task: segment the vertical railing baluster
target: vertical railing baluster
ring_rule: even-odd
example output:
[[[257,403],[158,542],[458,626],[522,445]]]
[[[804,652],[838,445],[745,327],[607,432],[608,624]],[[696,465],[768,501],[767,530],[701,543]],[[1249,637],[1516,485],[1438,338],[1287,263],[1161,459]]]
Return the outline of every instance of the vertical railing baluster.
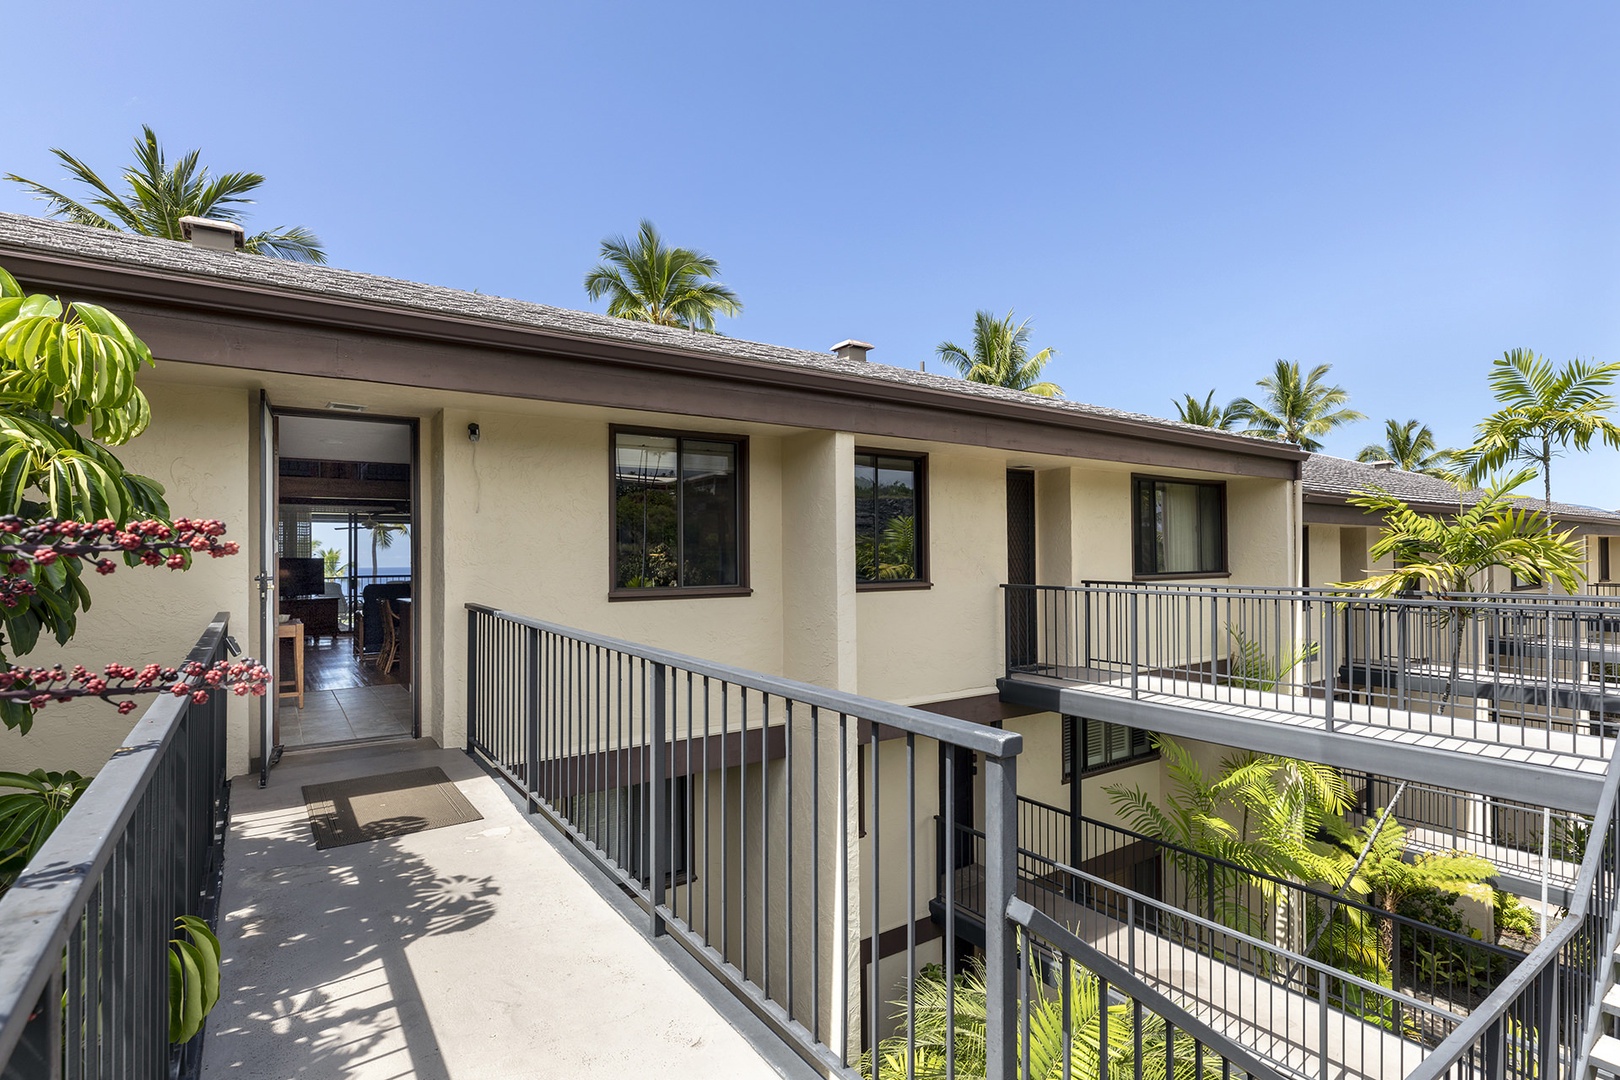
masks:
[[[986,807],[985,830],[985,907],[984,912],[986,980],[986,1077],[1009,1077],[1015,1053],[1013,1019],[1017,1005],[1016,962],[1017,931],[1007,916],[1007,905],[1016,894],[1017,812],[1017,759],[986,755],[984,788]]]
[[[647,801],[650,805],[650,832],[642,849],[648,866],[651,913],[651,932],[654,937],[662,936],[666,929],[663,913],[666,897],[666,833],[671,829],[665,793],[667,784],[666,707],[666,683],[668,669],[662,664],[652,664],[650,672],[650,710],[649,723],[650,765],[647,780]]]

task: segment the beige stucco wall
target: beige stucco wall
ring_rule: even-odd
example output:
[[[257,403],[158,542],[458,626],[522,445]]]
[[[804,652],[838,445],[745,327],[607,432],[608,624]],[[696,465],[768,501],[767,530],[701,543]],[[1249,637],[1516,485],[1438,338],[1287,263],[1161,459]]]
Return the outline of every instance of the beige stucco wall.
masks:
[[[1308,525],[1306,539],[1308,570],[1307,585],[1318,588],[1331,586],[1342,581],[1340,526],[1315,523]]]
[[[1062,717],[1056,713],[1039,713],[1007,720],[1004,727],[1024,735],[1024,750],[1019,759],[1019,790],[1021,795],[1067,811],[1071,787],[1062,780]],[[1082,815],[1112,824],[1124,824],[1107,789],[1116,786],[1127,788],[1140,787],[1157,801],[1163,786],[1162,766],[1158,760],[1153,760],[1082,776],[1081,806]]]
[[[1102,463],[1086,463],[1037,478],[1038,511],[1048,511],[1060,521],[1066,511],[1071,531],[1066,537],[1038,522],[1044,550],[1040,565],[1058,576],[1067,573],[1072,580],[1130,581],[1133,576],[1131,501],[1133,472],[1129,467]],[[1229,578],[1214,580],[1247,585],[1284,585],[1297,581],[1298,563],[1296,485],[1288,481],[1240,477],[1220,477],[1188,470],[1160,470],[1152,475],[1225,481],[1227,494],[1227,535]],[[1070,479],[1065,494],[1062,475],[1065,471]]]
[[[238,390],[183,388],[145,378],[141,382],[152,404],[153,421],[146,433],[116,451],[127,468],[162,482],[174,516],[212,517],[227,522],[229,538],[243,543],[244,553],[233,558],[197,560],[188,572],[122,566],[111,576],[86,575],[93,606],[79,617],[79,633],[66,648],[47,640],[25,659],[32,664],[81,663],[94,669],[108,662],[174,664],[185,658],[215,612],[228,611],[233,635],[246,646],[250,631],[248,529],[248,397]],[[74,769],[86,774],[96,773],[141,713],[121,717],[105,702],[80,702],[48,706],[27,736],[0,730],[0,770]],[[244,756],[249,703],[233,697],[228,715],[232,759]]]
[[[751,595],[708,598],[662,598],[616,602],[608,600],[611,511],[608,422],[592,417],[519,415],[494,408],[476,409],[446,409],[442,416],[442,529],[434,539],[441,545],[444,679],[428,711],[431,733],[448,747],[465,744],[465,604],[471,602],[764,672],[780,672],[782,664],[782,439],[755,435],[748,446]],[[464,435],[469,422],[480,423],[481,440],[471,444]]]
[[[928,458],[928,563],[931,588],[863,591],[856,596],[860,694],[907,703],[987,692],[1001,673],[1002,584],[1007,573],[1006,461],[999,455],[934,446]]]

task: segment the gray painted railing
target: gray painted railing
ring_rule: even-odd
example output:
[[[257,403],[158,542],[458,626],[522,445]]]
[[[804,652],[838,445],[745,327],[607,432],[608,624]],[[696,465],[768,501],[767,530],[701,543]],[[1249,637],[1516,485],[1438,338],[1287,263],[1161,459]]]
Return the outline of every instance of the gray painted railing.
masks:
[[[1573,892],[1574,900],[1566,916],[1530,955],[1410,1076],[1407,1080],[1548,1080],[1564,1078],[1584,1080],[1586,1057],[1599,1031],[1601,999],[1612,978],[1613,958],[1620,932],[1620,892],[1617,888],[1620,844],[1620,762],[1611,763]]]
[[[1310,590],[1129,585],[1067,587],[1007,585],[1007,674],[1038,676],[1139,698],[1145,695],[1311,717],[1332,731],[1340,724],[1370,725],[1443,735],[1606,763],[1620,744],[1620,616],[1576,598],[1553,598],[1534,604],[1496,599],[1425,600],[1336,595]]]
[[[1029,1072],[1032,1051],[1020,1027],[1032,1012],[1070,999],[1066,986],[1020,966],[1020,935],[1038,937],[1081,965],[1086,952],[1014,905],[1018,734],[550,624],[473,604],[468,607],[468,748],[486,760],[648,912],[648,931],[677,941],[809,1063],[838,1076],[860,1076],[863,1052],[878,1047],[880,1080],[914,1076],[925,1053],[935,1048],[948,1075],[957,1075],[956,1053],[981,1041],[973,1030],[957,1039],[958,981],[948,980],[940,1046],[919,1046],[919,972],[931,960],[958,971],[967,959],[949,906],[938,945],[918,933],[941,866],[948,883],[971,871],[991,912],[983,945],[983,1075],[1003,1080]],[[1090,1021],[1118,1032],[1135,1017],[1135,1032],[1179,1031],[1167,1044],[1232,1075],[1273,1076],[1262,1062],[1217,1038],[1200,1040],[1200,1023],[1140,986],[1112,981],[1117,1000]],[[985,828],[1002,840],[968,866],[954,848],[956,796],[976,784],[963,766],[971,753],[981,760]],[[1097,1028],[1065,1025],[1061,1038],[1076,1077],[1103,1079],[1078,1067]],[[921,841],[937,795],[950,826],[942,851]],[[1136,1077],[1155,1075],[1155,1063],[1138,1051],[1130,1071]],[[917,756],[938,749],[938,771]],[[1117,1059],[1106,1080],[1122,1076]]]
[[[1444,853],[1461,850],[1485,857],[1497,868],[1499,882],[1511,882],[1511,891],[1539,895],[1544,907],[1567,904],[1569,888],[1573,885],[1592,825],[1592,816],[1473,792],[1347,770],[1343,773],[1358,798],[1346,817],[1359,825],[1373,820],[1396,798],[1393,815],[1406,829],[1406,847],[1413,852]]]
[[[1461,932],[1436,927],[1347,896],[1261,872],[1110,823],[1083,816],[1069,847],[1070,821],[1067,810],[1020,797],[1020,833],[1020,875],[1034,881],[1046,880],[1056,866],[1068,865],[1116,881],[1144,862],[1153,866],[1157,887],[1141,890],[1156,901],[1252,936],[1264,937],[1280,921],[1313,958],[1337,968],[1353,969],[1359,961],[1364,975],[1377,966],[1366,962],[1367,955],[1382,953],[1381,941],[1393,944],[1380,975],[1391,986],[1427,1004],[1461,1014],[1478,1002],[1480,984],[1493,986],[1524,959],[1525,953],[1495,945]]]
[[[169,943],[177,915],[214,916],[227,805],[225,714],[228,694],[215,690],[201,706],[182,696],[162,694],[152,702],[113,756],[0,901],[0,1075],[7,1079],[60,1077],[159,1080],[181,1066],[195,1067],[202,1037],[173,1052],[168,1039]],[[218,614],[187,659],[211,666],[229,648],[227,613]],[[73,722],[46,715],[39,723]]]
[[[1019,849],[1021,899],[1060,922],[1095,951],[1205,1025],[1242,1046],[1274,1072],[1304,1080],[1382,1080],[1409,1075],[1433,1048],[1464,1022],[1464,1012],[1440,1006],[1202,916],[1027,849]],[[976,856],[987,850],[984,833],[957,825],[961,846]],[[956,894],[963,911],[978,914],[983,900],[971,881]]]

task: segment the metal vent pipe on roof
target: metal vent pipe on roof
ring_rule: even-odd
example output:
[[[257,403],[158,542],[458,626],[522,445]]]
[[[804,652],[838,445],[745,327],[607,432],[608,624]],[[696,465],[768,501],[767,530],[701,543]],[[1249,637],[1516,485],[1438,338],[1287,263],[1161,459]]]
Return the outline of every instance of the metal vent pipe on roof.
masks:
[[[872,344],[852,339],[847,339],[834,345],[831,350],[838,359],[862,362],[868,361],[867,353],[873,348]]]
[[[183,238],[201,249],[230,252],[244,250],[245,232],[242,226],[232,222],[193,216],[185,216],[180,219]]]

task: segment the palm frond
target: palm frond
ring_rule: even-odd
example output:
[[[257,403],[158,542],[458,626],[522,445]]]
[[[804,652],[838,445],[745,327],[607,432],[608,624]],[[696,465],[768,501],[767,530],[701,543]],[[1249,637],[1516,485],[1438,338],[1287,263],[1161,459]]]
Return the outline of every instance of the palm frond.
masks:
[[[1015,324],[1012,310],[1001,318],[986,309],[975,313],[972,346],[968,349],[949,341],[942,342],[935,348],[938,358],[968,381],[1011,389],[1046,397],[1062,397],[1061,387],[1040,377],[1056,351],[1048,347],[1030,355],[1028,346],[1029,319]]]
[[[742,303],[731,289],[715,280],[720,271],[717,260],[689,249],[666,246],[652,222],[643,219],[633,241],[622,236],[604,238],[599,250],[601,262],[585,275],[584,288],[590,300],[608,299],[608,315],[619,318],[714,333],[716,316],[736,316],[742,312]]]
[[[253,202],[244,196],[264,183],[264,176],[249,172],[226,173],[212,179],[200,162],[200,150],[191,150],[169,165],[153,128],[144,125],[132,149],[132,163],[121,172],[127,192],[119,193],[84,161],[56,147],[50,151],[66,168],[70,179],[88,189],[90,196],[84,203],[50,186],[12,174],[5,178],[25,186],[48,205],[50,215],[88,226],[180,240],[183,235],[180,219],[189,215],[239,223],[243,217],[237,206]],[[305,227],[291,227],[259,232],[246,240],[245,249],[250,253],[303,262],[325,263],[326,257],[317,237]]]

